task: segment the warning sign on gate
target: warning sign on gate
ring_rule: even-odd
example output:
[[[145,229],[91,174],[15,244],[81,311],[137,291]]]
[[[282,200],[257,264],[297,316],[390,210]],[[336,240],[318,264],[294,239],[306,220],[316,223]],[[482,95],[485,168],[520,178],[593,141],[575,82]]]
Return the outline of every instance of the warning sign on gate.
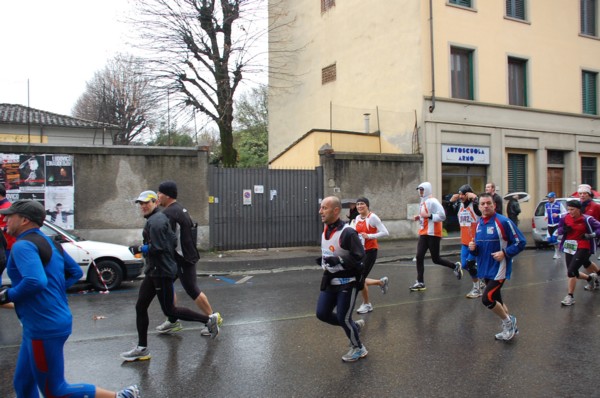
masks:
[[[244,189],[243,192],[243,205],[252,205],[252,193],[250,189]]]

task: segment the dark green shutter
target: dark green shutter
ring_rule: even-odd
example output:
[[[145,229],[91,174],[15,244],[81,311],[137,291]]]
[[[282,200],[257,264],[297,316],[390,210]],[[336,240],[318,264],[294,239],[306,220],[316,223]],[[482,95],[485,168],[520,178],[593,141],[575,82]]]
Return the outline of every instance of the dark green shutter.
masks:
[[[527,155],[519,154],[508,154],[508,192],[527,192],[526,185],[526,163]]]
[[[471,0],[450,0],[450,3],[453,4],[459,5],[467,7],[471,7],[472,6],[471,2],[472,4]]]
[[[582,107],[583,113],[587,114],[596,115],[597,113],[597,73],[584,71],[582,73]]]

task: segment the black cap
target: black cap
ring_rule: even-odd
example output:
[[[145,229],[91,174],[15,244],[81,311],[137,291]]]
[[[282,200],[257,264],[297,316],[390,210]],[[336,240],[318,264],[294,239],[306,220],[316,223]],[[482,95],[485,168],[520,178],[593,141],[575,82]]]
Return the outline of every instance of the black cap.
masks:
[[[177,197],[177,186],[175,182],[173,181],[164,181],[159,185],[158,192],[159,192],[174,199],[178,198]]]
[[[566,202],[567,207],[571,207],[575,208],[580,209],[582,208],[581,203],[579,200],[570,200]]]
[[[469,184],[465,184],[461,186],[458,191],[459,194],[463,194],[463,195],[470,192],[471,193],[473,193],[473,191],[470,185]]]
[[[367,207],[371,207],[370,206],[369,200],[365,197],[359,197],[356,201],[356,203],[361,202],[365,203]]]
[[[18,214],[30,220],[40,226],[42,226],[46,216],[45,210],[41,203],[37,201],[28,199],[24,200],[25,199],[16,201],[8,208],[0,210],[0,214],[9,215]]]

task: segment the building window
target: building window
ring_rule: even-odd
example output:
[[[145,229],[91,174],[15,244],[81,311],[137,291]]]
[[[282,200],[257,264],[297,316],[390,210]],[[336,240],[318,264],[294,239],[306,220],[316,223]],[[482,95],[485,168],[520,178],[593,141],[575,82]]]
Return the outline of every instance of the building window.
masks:
[[[521,154],[508,154],[508,193],[513,192],[527,192],[527,183],[526,179],[527,173],[526,167],[527,161],[527,155]]]
[[[581,33],[585,35],[593,36],[597,36],[597,0],[580,0],[581,28]]]
[[[323,13],[327,11],[331,8],[335,6],[335,0],[321,0],[321,13]]]
[[[526,18],[525,13],[525,0],[506,0],[506,16],[512,18],[523,20],[527,19]]]
[[[550,165],[564,165],[564,152],[562,151],[548,150],[547,153],[547,164]]]
[[[597,115],[598,113],[597,105],[598,101],[598,92],[597,81],[598,73],[587,71],[582,71],[582,110],[584,114]]]
[[[526,72],[527,68],[527,61],[522,59],[508,57],[508,73],[509,95],[509,105],[527,106],[527,76]]]
[[[449,0],[449,3],[452,4],[467,7],[472,8],[472,0]]]
[[[451,73],[452,97],[455,98],[473,100],[474,98],[473,81],[473,51],[468,49],[453,47],[451,49]]]
[[[335,81],[336,79],[336,64],[332,64],[322,69],[322,84],[324,84]]]
[[[597,159],[594,157],[581,157],[581,180],[582,184],[588,184],[598,191],[598,187],[596,186],[597,180]]]

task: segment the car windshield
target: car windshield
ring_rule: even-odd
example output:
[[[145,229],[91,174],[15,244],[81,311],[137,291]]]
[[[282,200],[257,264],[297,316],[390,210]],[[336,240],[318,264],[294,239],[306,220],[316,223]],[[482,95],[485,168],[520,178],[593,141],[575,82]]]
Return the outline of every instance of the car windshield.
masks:
[[[47,235],[48,236],[52,237],[58,234],[59,233],[66,236],[70,239],[74,241],[80,241],[85,240],[73,234],[68,232],[62,228],[48,221],[45,221],[44,224],[41,229],[43,233]]]

